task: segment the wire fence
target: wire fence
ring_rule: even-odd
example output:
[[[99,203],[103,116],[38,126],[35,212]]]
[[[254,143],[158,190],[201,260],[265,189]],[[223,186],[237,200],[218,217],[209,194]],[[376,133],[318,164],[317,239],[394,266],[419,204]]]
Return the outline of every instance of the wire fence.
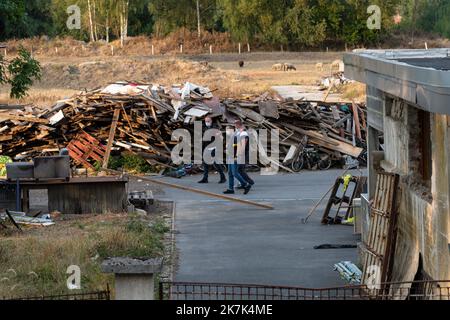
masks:
[[[292,287],[251,285],[233,284],[203,283],[188,283],[184,282],[160,283],[159,296],[161,300],[265,300],[450,300],[450,281],[417,281],[415,282],[406,282],[388,283],[381,285],[372,287],[364,286],[351,286],[332,288],[316,289]]]
[[[30,296],[28,297],[18,297],[8,298],[4,297],[0,300],[21,301],[42,300],[57,300],[76,301],[78,300],[83,301],[106,300],[111,300],[111,293],[108,287],[106,290],[102,291],[83,293],[72,294],[54,295]]]

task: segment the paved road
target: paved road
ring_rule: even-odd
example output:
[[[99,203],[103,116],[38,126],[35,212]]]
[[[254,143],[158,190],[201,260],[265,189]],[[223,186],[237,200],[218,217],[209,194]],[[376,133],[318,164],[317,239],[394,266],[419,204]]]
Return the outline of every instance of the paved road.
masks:
[[[357,261],[357,249],[313,250],[314,246],[324,244],[356,244],[359,238],[353,234],[353,228],[346,226],[322,226],[319,221],[324,205],[318,209],[317,215],[306,225],[302,224],[301,220],[313,205],[330,187],[342,171],[335,170],[324,172],[306,172],[296,175],[281,174],[274,176],[264,176],[254,175],[257,185],[247,197],[239,194],[238,197],[274,204],[276,210],[272,211],[210,198],[200,195],[172,189],[165,189],[166,198],[176,201],[176,209],[177,248],[179,252],[178,270],[175,276],[176,281],[235,283],[295,286],[310,287],[331,287],[345,284],[333,270],[333,264],[344,260]],[[212,176],[210,185],[200,185],[196,183],[199,177],[186,177],[180,180],[166,178],[169,181],[218,193],[224,191],[224,186],[216,183],[218,177]]]

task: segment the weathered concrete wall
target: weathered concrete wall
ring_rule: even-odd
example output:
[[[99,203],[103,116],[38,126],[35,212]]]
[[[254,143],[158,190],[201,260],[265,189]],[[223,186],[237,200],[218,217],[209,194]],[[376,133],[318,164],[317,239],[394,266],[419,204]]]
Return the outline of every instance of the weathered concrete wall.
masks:
[[[404,175],[408,173],[408,131],[405,124],[400,121],[396,121],[391,118],[386,117],[384,123],[385,145],[385,160],[392,166],[392,170],[401,175]]]
[[[154,279],[153,275],[137,274],[120,274],[115,277],[116,300],[137,301],[150,301],[155,300],[154,285]]]
[[[413,106],[403,105],[404,110],[385,110],[384,122],[385,144],[385,159],[382,163],[383,170],[400,174],[400,195],[398,232],[396,252],[394,266],[393,281],[412,281],[417,272],[419,264],[419,256],[422,257],[424,271],[435,280],[441,280],[450,279],[449,227],[450,221],[450,178],[449,174],[450,154],[450,125],[447,116],[431,114],[432,166],[431,195],[426,186],[418,184],[418,159],[422,156],[418,150],[419,142],[414,140],[417,136],[418,124],[416,111]]]
[[[446,279],[450,279],[450,263],[449,240],[450,230],[448,227],[450,216],[449,206],[450,200],[450,179],[448,163],[449,163],[450,151],[448,148],[450,136],[448,117],[444,115],[433,115],[432,119],[433,163],[432,193],[433,197],[433,211],[426,215],[424,235],[425,237],[423,250],[425,270],[429,267],[431,277],[439,280]]]

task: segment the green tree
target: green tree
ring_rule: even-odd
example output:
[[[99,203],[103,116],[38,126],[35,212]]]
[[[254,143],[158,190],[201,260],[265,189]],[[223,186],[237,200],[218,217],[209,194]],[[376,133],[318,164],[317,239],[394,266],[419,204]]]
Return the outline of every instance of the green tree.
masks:
[[[197,30],[198,26],[197,7],[197,0],[186,0],[182,1],[176,0],[152,0],[149,5],[150,13],[152,14],[154,22],[154,34],[157,36],[164,36],[180,28],[186,28],[192,31]],[[214,29],[220,16],[216,14],[220,12],[217,7],[217,0],[199,0],[199,4],[201,23],[202,29],[212,30]]]
[[[25,14],[25,7],[24,0],[0,0],[0,40],[4,40],[14,36],[15,34],[15,27],[23,22]]]
[[[32,1],[24,1],[25,9],[25,13],[20,23],[16,25],[15,31],[15,35],[20,38],[31,37],[41,35],[49,35],[53,33],[52,27],[53,28],[51,8],[52,0],[36,0]]]
[[[311,5],[310,7],[307,0],[296,0],[292,8],[288,12],[286,19],[286,23],[287,23],[291,41],[295,44],[302,46],[314,46],[323,42],[326,38],[327,25],[325,19],[320,19]]]
[[[41,79],[41,68],[39,62],[32,58],[30,53],[23,48],[20,48],[18,56],[10,61],[6,61],[4,57],[0,54],[0,84],[9,84],[11,87],[10,97],[18,99],[23,98],[34,82]]]

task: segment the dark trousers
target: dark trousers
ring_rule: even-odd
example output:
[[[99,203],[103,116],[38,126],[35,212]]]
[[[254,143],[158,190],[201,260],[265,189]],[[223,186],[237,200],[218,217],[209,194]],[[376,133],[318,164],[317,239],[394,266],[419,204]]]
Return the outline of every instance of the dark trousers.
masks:
[[[247,174],[246,169],[246,165],[238,165],[238,170],[240,175],[248,184],[253,185],[255,184],[254,180]]]
[[[220,174],[221,180],[225,180],[226,178],[225,174],[221,165],[218,165],[215,161],[213,165],[213,166],[218,173]],[[204,180],[208,180],[209,178],[209,165],[205,162],[203,162],[203,166],[204,174],[203,178]],[[215,157],[215,151],[213,151],[212,154],[213,157]]]

